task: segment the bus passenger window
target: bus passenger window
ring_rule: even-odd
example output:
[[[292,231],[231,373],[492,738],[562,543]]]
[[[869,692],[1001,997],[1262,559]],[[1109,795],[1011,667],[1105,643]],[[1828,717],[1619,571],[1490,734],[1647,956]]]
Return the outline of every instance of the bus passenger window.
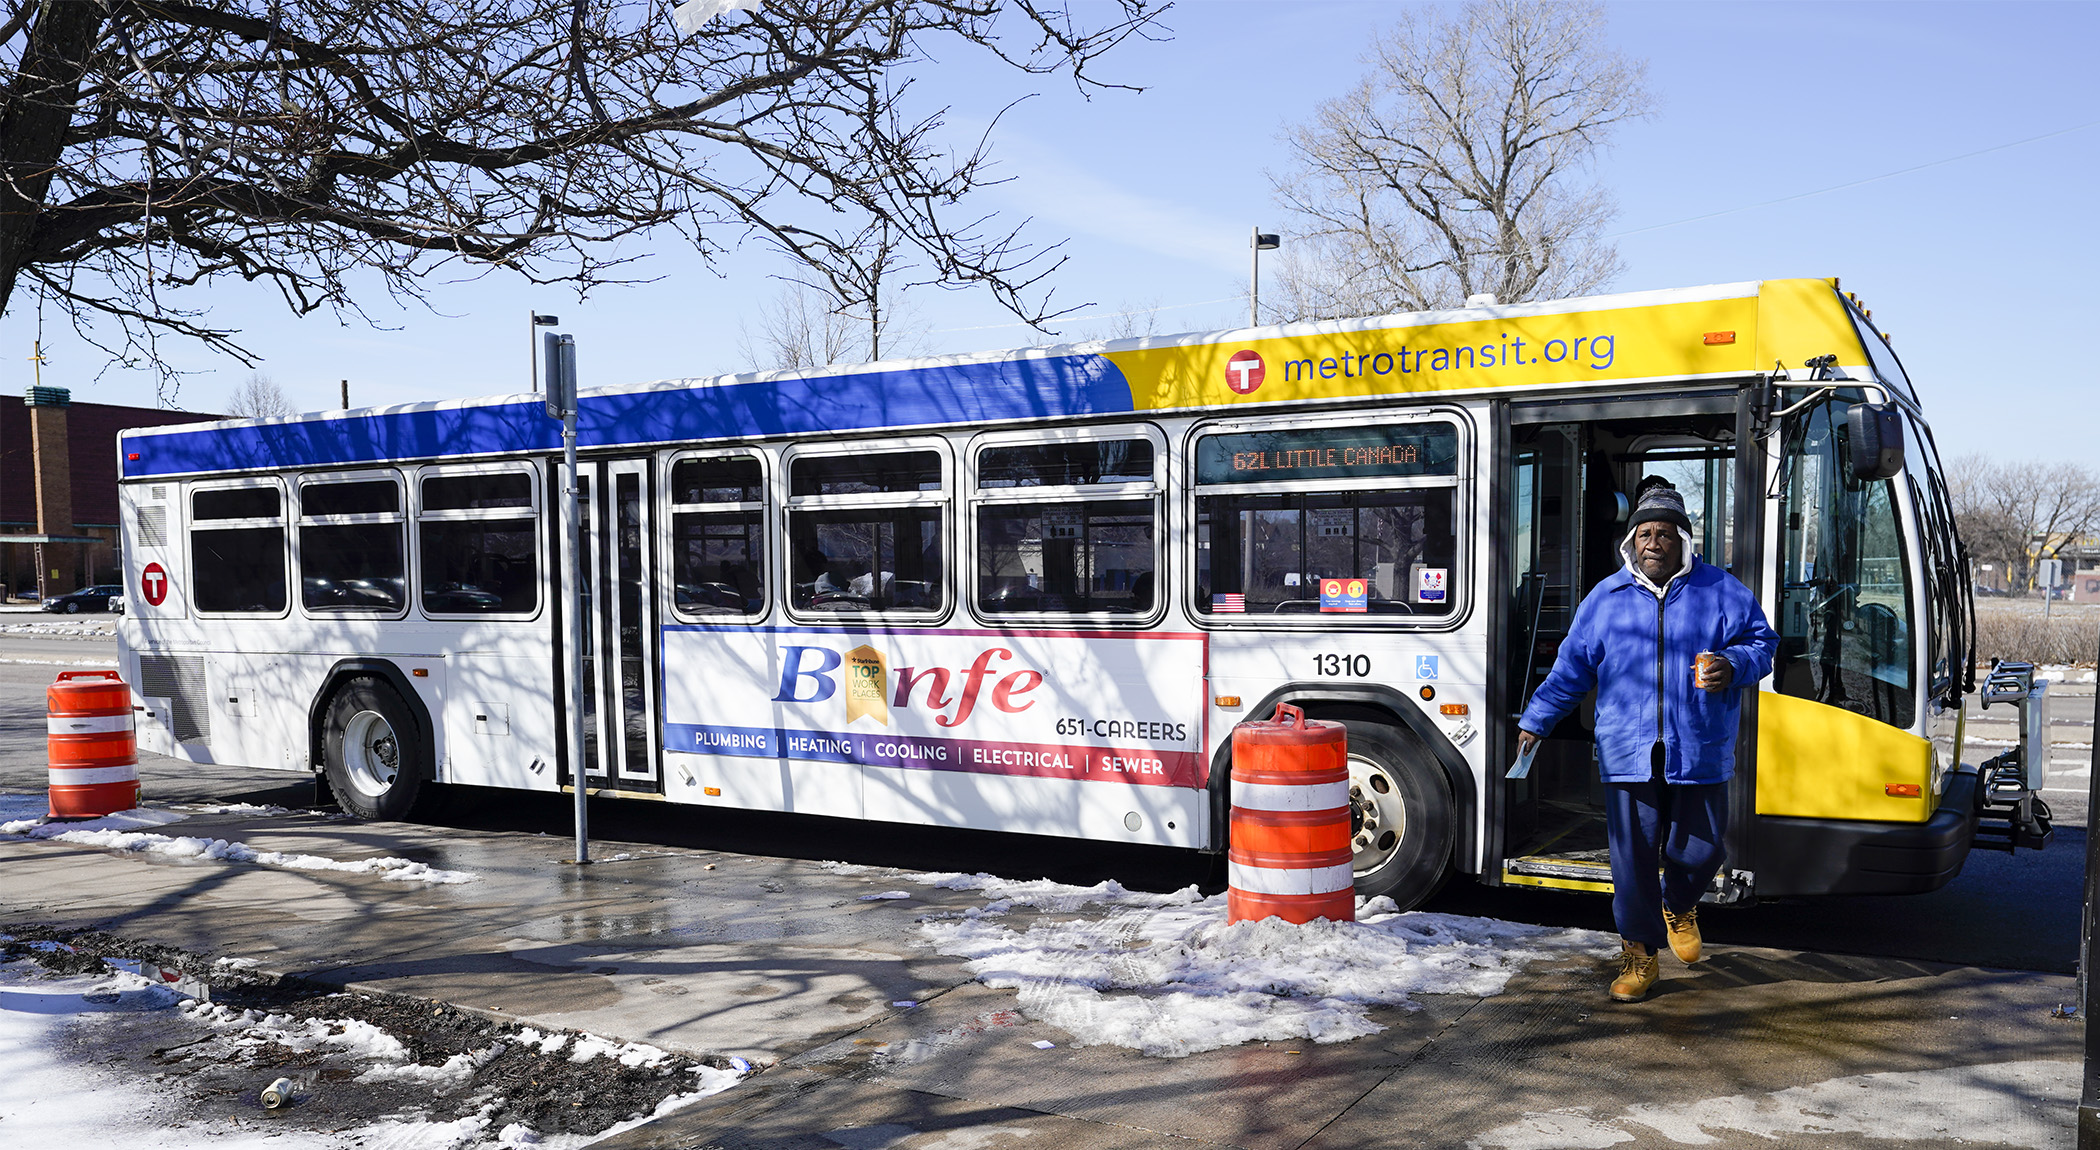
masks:
[[[1458,593],[1457,428],[1446,422],[1286,430],[1208,436],[1197,445],[1197,545],[1195,610],[1212,617],[1247,615],[1381,617],[1390,621],[1442,618],[1454,613]]]
[[[536,504],[534,477],[522,469],[461,474],[427,474],[422,478],[418,523],[421,602],[426,613],[442,615],[530,614],[536,609],[538,585]]]
[[[193,491],[190,540],[192,596],[200,613],[277,615],[287,610],[286,538],[280,490],[274,485],[203,489]]]
[[[1154,445],[1145,438],[985,447],[978,456],[975,522],[977,567],[974,593],[979,610],[987,614],[1104,613],[1146,616],[1154,607],[1159,514]]]
[[[750,616],[763,613],[766,600],[764,582],[764,486],[760,461],[753,457],[680,459],[673,466],[671,479],[674,604],[679,612],[691,616],[726,615]]]
[[[788,557],[792,607],[801,611],[934,613],[944,605],[942,461],[937,451],[912,451],[834,456],[803,456],[789,461]]]
[[[300,507],[299,558],[302,606],[309,612],[400,612],[406,604],[406,564],[403,510],[399,482],[392,477],[301,482],[299,489]]]

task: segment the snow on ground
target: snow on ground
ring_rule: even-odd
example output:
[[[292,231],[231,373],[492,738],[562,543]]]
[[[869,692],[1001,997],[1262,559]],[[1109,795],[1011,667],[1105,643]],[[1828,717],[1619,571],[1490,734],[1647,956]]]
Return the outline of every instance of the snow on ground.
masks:
[[[1618,940],[1599,932],[1545,928],[1463,916],[1398,912],[1390,899],[1359,900],[1357,922],[1290,924],[1274,918],[1228,925],[1225,894],[1202,898],[1193,887],[1166,895],[1129,892],[1113,881],[1084,889],[1047,882],[1014,882],[985,875],[918,874],[906,880],[948,889],[981,890],[995,900],[985,907],[920,920],[920,933],[938,952],[968,959],[964,969],[988,986],[1015,989],[1024,1014],[1069,1032],[1076,1045],[1114,1044],[1159,1057],[1176,1057],[1256,1041],[1343,1042],[1385,1029],[1369,1017],[1371,1007],[1415,1007],[1409,996],[1422,993],[1499,994],[1512,976],[1532,961],[1611,954]],[[1069,916],[1091,905],[1107,908],[1102,916],[1039,919],[1021,931],[996,921],[1020,905]]]
[[[0,614],[0,635],[24,637],[47,637],[100,639],[115,637],[119,617],[113,614],[93,617],[67,616],[56,613],[45,614],[33,609],[28,611],[12,610]]]
[[[186,860],[238,862],[287,869],[381,875],[385,880],[442,884],[471,883],[477,876],[470,872],[441,869],[407,859],[388,857],[344,861],[313,855],[257,850],[239,842],[153,833],[139,828],[163,825],[186,818],[185,814],[144,808],[121,812],[95,820],[48,822],[42,818],[48,807],[44,796],[0,794],[0,837],[37,839]]]
[[[489,1130],[493,1102],[477,1115],[440,1123],[408,1112],[360,1127],[327,1132],[238,1127],[223,1124],[169,1125],[183,1102],[168,1083],[65,1057],[83,1035],[102,1015],[158,1011],[168,1015],[169,1048],[217,1034],[240,1046],[280,1046],[296,1052],[313,1052],[318,1065],[356,1071],[361,1079],[389,1078],[429,1085],[438,1092],[459,1087],[491,1052],[456,1056],[440,1066],[418,1066],[394,1037],[362,1021],[293,1019],[195,1002],[132,974],[114,973],[105,977],[47,978],[29,962],[0,964],[0,1127],[11,1146],[62,1144],[121,1146],[128,1150],[258,1150],[295,1144],[305,1150],[340,1150],[381,1145],[392,1150],[457,1150],[530,1145],[552,1150],[576,1150],[602,1137],[640,1125],[643,1119],[625,1122],[593,1136],[540,1134],[520,1124]],[[739,1073],[699,1066],[692,1091],[667,1098],[651,1117],[670,1112],[736,1084]],[[613,1043],[587,1035],[578,1037],[578,1046],[591,1045],[590,1055],[645,1063],[652,1048]]]

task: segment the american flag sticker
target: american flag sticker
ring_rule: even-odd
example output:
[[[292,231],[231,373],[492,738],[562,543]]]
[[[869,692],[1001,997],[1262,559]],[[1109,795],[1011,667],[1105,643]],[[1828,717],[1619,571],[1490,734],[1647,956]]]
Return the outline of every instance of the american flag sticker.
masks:
[[[1246,607],[1244,593],[1217,593],[1212,596],[1212,613],[1245,613]]]

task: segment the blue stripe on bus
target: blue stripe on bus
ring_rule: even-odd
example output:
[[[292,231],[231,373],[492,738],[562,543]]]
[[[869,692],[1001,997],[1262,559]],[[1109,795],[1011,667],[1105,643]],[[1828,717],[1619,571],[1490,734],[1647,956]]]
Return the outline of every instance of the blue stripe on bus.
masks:
[[[123,436],[125,478],[225,470],[274,470],[510,451],[551,451],[561,449],[560,422],[547,418],[543,401],[415,411],[321,417],[294,422],[203,429],[150,436]]]
[[[579,415],[579,445],[587,447],[865,430],[869,429],[1131,412],[1130,386],[1118,367],[1102,356],[1077,355],[1033,358],[584,397]],[[546,416],[543,403],[530,401],[432,410],[320,416],[296,422],[125,436],[124,475],[138,477],[222,470],[285,469],[452,456],[554,451],[560,446],[560,424]]]

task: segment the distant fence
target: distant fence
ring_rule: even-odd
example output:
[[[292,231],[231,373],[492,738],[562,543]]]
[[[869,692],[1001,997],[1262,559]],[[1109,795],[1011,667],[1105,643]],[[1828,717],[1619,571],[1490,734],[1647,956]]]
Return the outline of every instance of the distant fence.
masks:
[[[2053,616],[2044,617],[2040,603],[1977,603],[1979,672],[1991,658],[2015,659],[2040,664],[2088,664],[2094,660],[2096,648],[2100,648],[2100,613],[2070,605],[2061,605]]]

